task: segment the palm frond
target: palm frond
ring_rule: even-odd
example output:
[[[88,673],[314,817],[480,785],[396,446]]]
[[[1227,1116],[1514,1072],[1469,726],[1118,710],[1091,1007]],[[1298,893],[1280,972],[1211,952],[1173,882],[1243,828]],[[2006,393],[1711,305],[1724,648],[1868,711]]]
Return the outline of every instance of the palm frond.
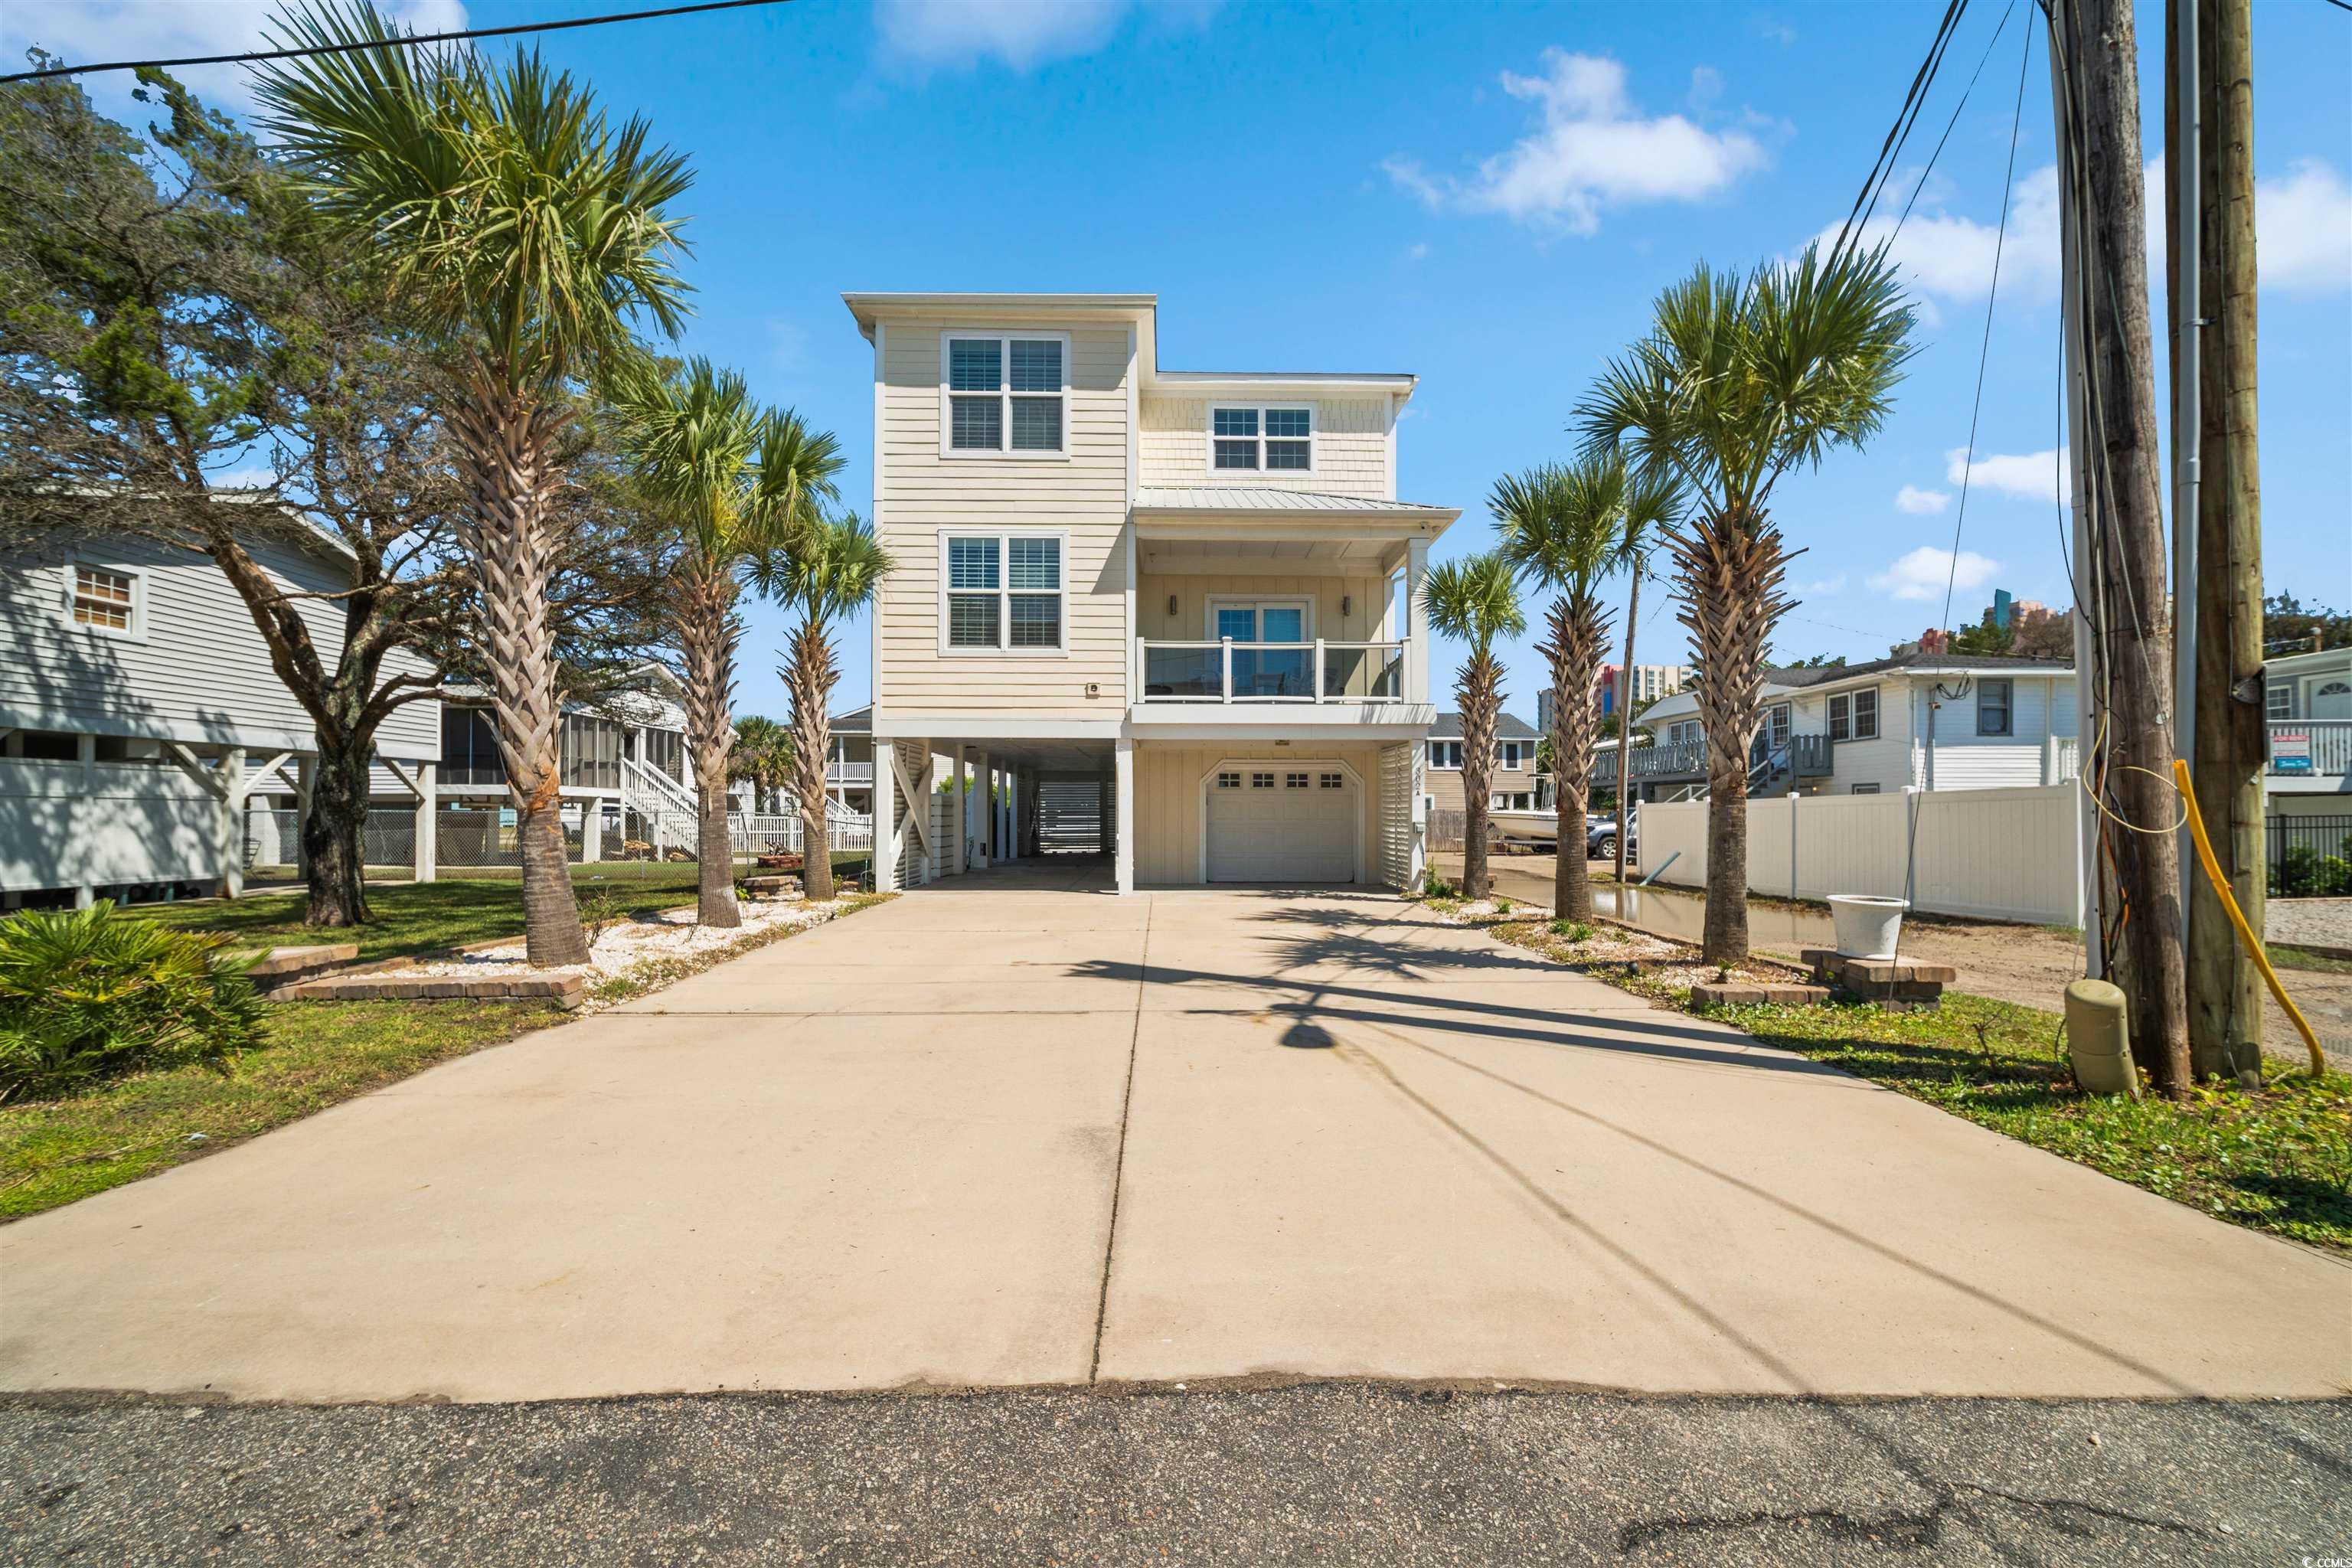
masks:
[[[632,353],[638,317],[671,336],[681,327],[688,288],[676,269],[683,220],[667,210],[692,184],[684,156],[649,144],[649,129],[636,118],[614,131],[587,89],[528,50],[495,68],[461,46],[359,48],[264,64],[254,71],[264,128],[278,141],[320,213],[389,258],[407,303],[440,330],[478,336],[508,384],[518,391],[604,369]],[[278,12],[271,31],[281,45],[317,47],[389,41],[404,34],[368,0],[309,0]]]
[[[1496,639],[1515,637],[1525,632],[1527,625],[1512,570],[1498,552],[1487,552],[1440,564],[1426,574],[1423,593],[1424,613],[1431,626],[1440,634],[1469,643],[1476,656],[1487,653]]]
[[[757,589],[822,629],[869,603],[895,563],[864,520],[853,513],[821,521],[754,564],[751,578]]]

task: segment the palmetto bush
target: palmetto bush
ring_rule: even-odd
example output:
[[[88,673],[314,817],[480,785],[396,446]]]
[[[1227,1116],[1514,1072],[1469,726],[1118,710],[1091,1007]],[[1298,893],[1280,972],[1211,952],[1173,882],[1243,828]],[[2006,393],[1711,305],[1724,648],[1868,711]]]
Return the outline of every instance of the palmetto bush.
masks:
[[[262,1007],[239,966],[218,952],[223,940],[120,916],[110,902],[74,911],[27,910],[0,921],[0,1100],[62,1096],[126,1073],[201,1061],[218,1068],[230,1055],[259,1045]]]

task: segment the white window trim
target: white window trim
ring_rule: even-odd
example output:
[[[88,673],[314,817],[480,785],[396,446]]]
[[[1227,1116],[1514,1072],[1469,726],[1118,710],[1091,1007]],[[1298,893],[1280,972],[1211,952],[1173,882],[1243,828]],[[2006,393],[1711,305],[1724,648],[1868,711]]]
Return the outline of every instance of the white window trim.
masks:
[[[1883,738],[1884,701],[1880,685],[1873,684],[1848,691],[1828,694],[1824,712],[1824,734],[1830,736],[1833,744],[1846,744]],[[1858,698],[1865,692],[1873,696],[1873,726],[1871,733],[1864,735],[1856,732],[1855,717]],[[1834,708],[1839,701],[1846,702],[1848,717],[1848,735],[1837,737],[1834,731]]]
[[[1439,747],[1449,747],[1458,751],[1462,745],[1462,741],[1453,738],[1432,738],[1426,743],[1429,749],[1427,765],[1430,771],[1459,772],[1463,771],[1461,763],[1439,762]]]
[[[936,610],[938,653],[944,658],[1070,658],[1072,574],[1067,530],[1047,528],[943,528],[938,535]],[[949,615],[950,584],[949,556],[950,541],[957,539],[993,539],[999,542],[999,643],[993,648],[950,645]],[[1014,539],[1051,538],[1057,541],[1060,553],[1061,646],[1054,647],[1016,647],[1009,645],[1011,629],[1010,597],[1014,593],[1039,594],[1046,591],[1011,587],[1010,542]]]
[[[1524,765],[1526,743],[1519,740],[1498,740],[1496,743],[1497,752],[1496,766],[1503,771],[1520,771]]]
[[[1998,739],[2015,739],[2017,727],[2016,700],[2017,692],[2015,681],[2007,679],[1984,679],[1978,682],[1975,719],[1975,735],[1980,738]],[[1986,712],[1986,694],[1994,685],[2003,688],[2005,695],[2001,709],[2004,728],[1997,731],[1987,731],[1984,727]]]
[[[943,329],[940,337],[939,442],[940,458],[986,460],[1010,459],[1066,460],[1072,455],[1071,386],[1074,375],[1072,337],[1068,331],[974,327]],[[1011,399],[1014,395],[1042,397],[1047,393],[1015,393],[1011,387],[1011,343],[1014,341],[1056,341],[1062,345],[1061,447],[1055,449],[1013,449]],[[993,449],[952,447],[952,395],[987,395],[974,393],[954,394],[951,389],[951,343],[956,340],[993,339],[1001,345],[1002,384],[996,395],[1001,404],[1001,447]]]
[[[1210,798],[1220,771],[1276,771],[1276,775],[1305,766],[1314,773],[1335,771],[1345,774],[1351,794],[1348,800],[1349,819],[1353,829],[1353,886],[1368,886],[1364,818],[1367,789],[1362,776],[1350,763],[1340,758],[1307,757],[1273,762],[1261,758],[1225,758],[1212,764],[1202,775],[1198,790],[1198,883],[1204,888],[1211,885],[1208,875],[1210,838],[1209,826]],[[1320,795],[1319,784],[1310,785],[1310,792]]]
[[[70,558],[63,565],[61,585],[61,610],[68,627],[74,631],[91,636],[144,644],[148,639],[149,574],[143,569],[113,561]],[[78,569],[82,567],[127,577],[131,583],[130,626],[119,628],[78,620],[75,615],[78,595]]]
[[[1231,479],[1241,475],[1255,479],[1311,476],[1319,470],[1320,409],[1312,402],[1285,401],[1260,403],[1213,400],[1208,405],[1204,419],[1204,475],[1209,478]],[[1308,466],[1305,468],[1268,469],[1265,466],[1265,413],[1271,409],[1308,413]],[[1216,441],[1221,440],[1254,439],[1257,447],[1258,467],[1247,469],[1222,468],[1216,466]],[[1214,421],[1218,411],[1250,410],[1257,415],[1258,434],[1255,437],[1217,437]],[[1270,437],[1274,439],[1294,439],[1297,437]]]
[[[1203,635],[1207,641],[1221,641],[1217,630],[1217,614],[1221,608],[1244,606],[1259,608],[1297,606],[1302,609],[1303,638],[1298,646],[1311,648],[1318,637],[1316,617],[1317,605],[1314,597],[1296,595],[1210,595],[1204,596]]]

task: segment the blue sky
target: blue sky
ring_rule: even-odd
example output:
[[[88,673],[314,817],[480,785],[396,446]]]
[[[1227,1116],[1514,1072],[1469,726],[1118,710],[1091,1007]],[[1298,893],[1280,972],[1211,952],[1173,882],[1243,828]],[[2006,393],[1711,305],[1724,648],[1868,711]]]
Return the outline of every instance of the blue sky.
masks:
[[[870,491],[871,356],[837,298],[845,289],[1146,290],[1160,296],[1160,363],[1177,369],[1412,370],[1423,383],[1399,437],[1402,496],[1464,510],[1440,556],[1481,549],[1492,536],[1483,500],[1497,475],[1570,452],[1565,423],[1595,370],[1643,327],[1654,295],[1700,260],[1736,267],[1790,252],[1844,216],[1941,12],[1940,4],[1315,6],[1100,0],[889,0],[877,7],[804,0],[783,7],[551,35],[540,47],[693,157],[696,317],[683,346],[741,367],[762,395],[839,432],[852,458],[845,492],[861,510]],[[1781,486],[1776,516],[1802,555],[1791,574],[1803,600],[1776,638],[1780,654],[1874,657],[1939,617],[2030,0],[2020,0],[1898,244],[1923,307],[1922,350],[1878,438]],[[2352,16],[2315,0],[2263,0],[2255,5],[2256,154],[2263,267],[2261,395],[2266,573],[2272,586],[2352,608]],[[2057,321],[2048,70],[2038,33],[2025,79],[2014,191],[1952,619],[1971,619],[1995,586],[2058,605],[2068,599],[2053,511]],[[0,24],[0,48],[45,40],[72,58],[237,47],[257,33],[260,5],[18,0]],[[2005,0],[1975,0],[1912,146],[1908,186],[2001,19]],[[483,26],[600,9],[550,0],[409,0],[418,22]],[[780,617],[756,608],[745,650],[742,709],[781,712]],[[2160,152],[2160,5],[2141,7],[2147,153]],[[1681,636],[1662,592],[1644,603],[1643,661],[1679,658]],[[843,637],[845,705],[866,695],[868,641],[861,625]],[[1526,645],[1511,650],[1510,708],[1531,718],[1539,663]],[[1459,650],[1440,647],[1433,674],[1448,681]],[[235,102],[234,80],[190,74]]]

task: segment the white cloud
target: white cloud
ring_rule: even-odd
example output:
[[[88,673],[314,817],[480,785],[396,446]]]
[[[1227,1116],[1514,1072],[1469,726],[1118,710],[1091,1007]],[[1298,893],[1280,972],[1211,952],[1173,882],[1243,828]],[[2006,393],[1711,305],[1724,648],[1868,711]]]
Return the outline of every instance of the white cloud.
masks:
[[[19,62],[27,47],[39,46],[71,64],[126,58],[168,58],[246,51],[270,47],[267,26],[276,7],[271,0],[12,0],[0,16],[0,58]],[[251,110],[250,79],[240,66],[186,67],[175,73],[203,101],[240,113]],[[417,32],[459,31],[468,24],[463,0],[392,0],[382,7],[391,20]],[[101,110],[140,123],[154,116],[128,97],[136,82],[128,72],[84,79]]]
[[[1941,602],[1948,584],[1954,592],[1971,592],[1990,582],[2000,569],[1999,563],[1972,552],[1961,551],[1956,558],[1952,552],[1932,546],[1920,546],[1894,560],[1885,571],[1868,579],[1869,589],[1900,601]]]
[[[1045,60],[1083,54],[1097,48],[1108,38],[1129,9],[1126,0],[880,0],[876,20],[887,51],[926,66],[969,64],[978,58],[992,58],[1020,70]]]
[[[1696,201],[1718,193],[1767,160],[1762,146],[1742,131],[1709,132],[1679,113],[1646,118],[1639,114],[1626,92],[1626,68],[1615,59],[1573,53],[1555,47],[1544,51],[1542,76],[1501,75],[1505,92],[1538,106],[1539,126],[1507,151],[1486,157],[1468,179],[1432,174],[1414,160],[1394,156],[1381,165],[1396,184],[1434,208],[1503,214],[1519,222],[1588,235],[1596,231],[1603,209],[1644,202]]]
[[[1900,489],[1895,500],[1898,510],[1914,515],[1930,515],[1941,513],[1949,504],[1951,498],[1948,492],[1926,489],[1906,483]]]
[[[2263,289],[2337,290],[2352,288],[2352,184],[2320,158],[2302,158],[2290,164],[2286,174],[2270,179],[2257,178],[2255,192],[2256,252],[2259,284]],[[2166,166],[2160,154],[2146,166],[2151,287],[2160,306],[2165,251],[2163,184]]]
[[[2020,500],[2064,502],[2072,489],[2063,448],[2027,454],[1978,456],[1972,459],[1967,447],[1955,447],[1947,452],[1947,479],[1952,485],[1966,483],[1973,489],[1989,490]]]
[[[1846,586],[1848,579],[1846,574],[1840,574],[1831,577],[1793,585],[1795,592],[1802,595],[1814,596],[1825,596],[1833,595],[1843,592]]]
[[[1865,247],[1893,238],[1891,255],[1920,294],[1952,300],[1982,300],[1991,285],[1997,246],[2004,293],[2020,286],[2044,296],[2054,294],[2060,275],[2058,185],[2055,165],[2044,165],[2020,179],[2012,195],[2008,233],[2000,237],[1996,225],[1947,211],[1941,180],[1932,180],[1918,207],[1895,235],[1899,209],[1874,216],[1863,231]],[[2286,174],[2256,181],[2257,253],[2261,285],[2266,289],[2339,289],[2352,287],[2352,184],[2323,160],[2305,157],[2290,164]],[[2145,168],[2151,299],[2161,308],[2166,242],[2163,192],[2164,161],[2160,154]],[[1898,179],[1887,197],[1907,197],[1907,183]],[[1824,244],[1839,232],[1833,224],[1821,231]]]
[[[1893,182],[1886,197],[1895,199],[1894,213],[1881,212],[1862,228],[1860,245],[1866,249],[1891,240],[1890,255],[1918,293],[1951,300],[1981,300],[1990,288],[1997,249],[2005,290],[2025,284],[2047,292],[2059,274],[2058,184],[2053,164],[2029,174],[2013,191],[2008,233],[2002,237],[1997,226],[1940,210],[1940,203],[1926,200],[1896,231],[1902,199],[1908,199],[1907,184]],[[1832,223],[1817,237],[1825,249],[1835,240],[1841,226]]]
[[[1407,259],[1416,261],[1426,259],[1431,247],[1425,242],[1414,242],[1407,247],[1404,253]]]

